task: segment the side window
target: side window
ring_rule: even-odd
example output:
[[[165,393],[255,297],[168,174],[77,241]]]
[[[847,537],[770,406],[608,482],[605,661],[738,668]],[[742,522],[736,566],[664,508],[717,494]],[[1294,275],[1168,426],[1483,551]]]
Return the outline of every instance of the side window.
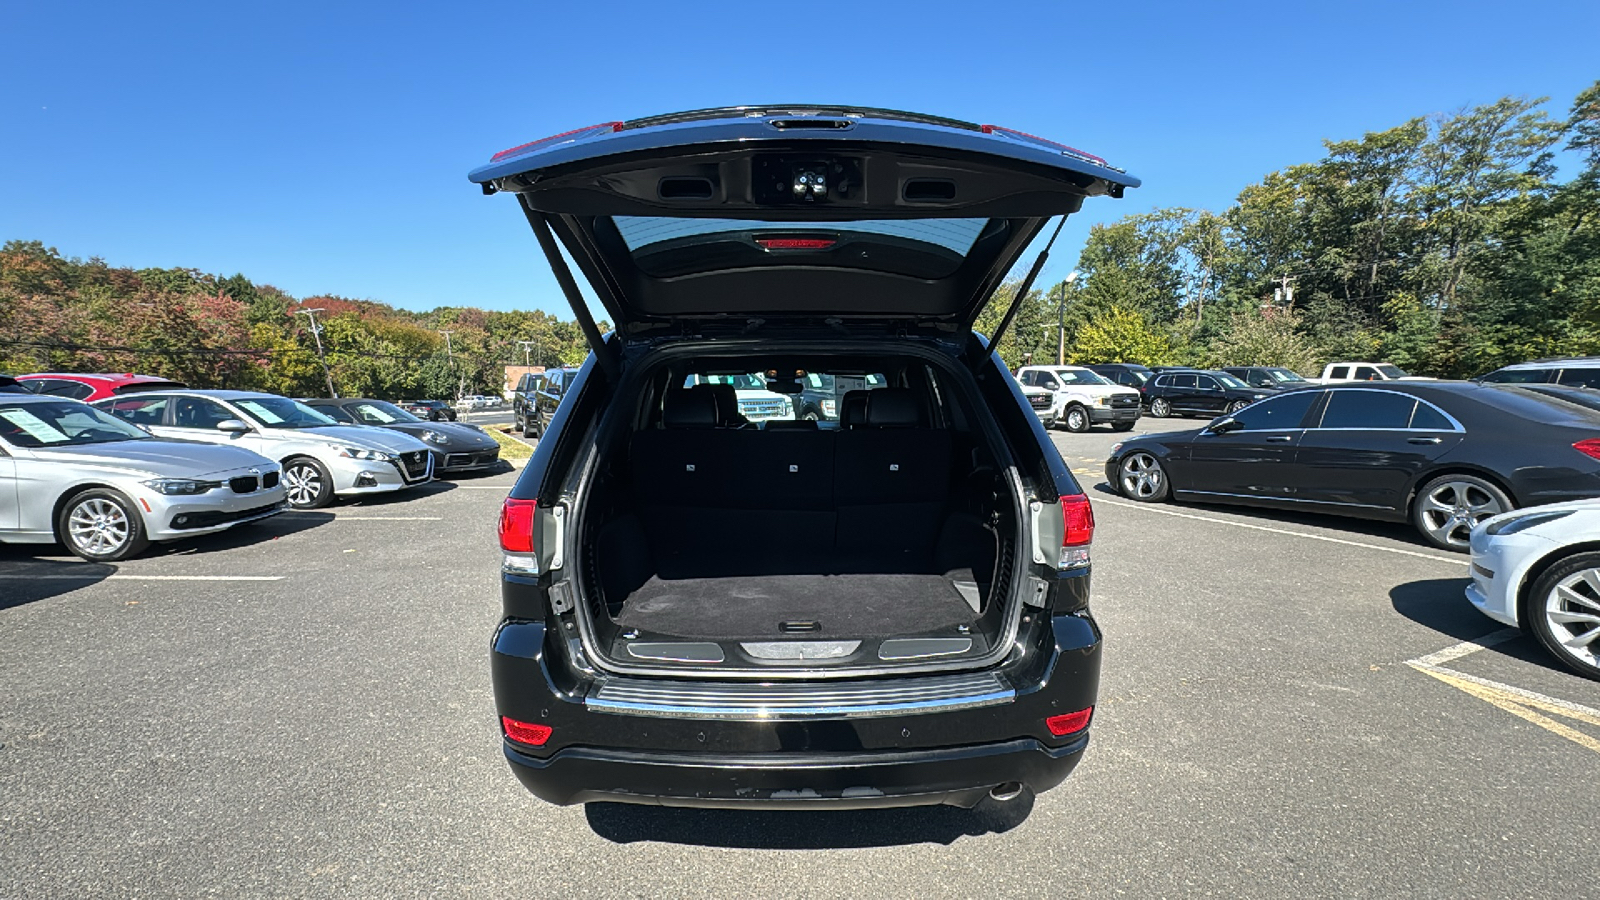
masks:
[[[1197,383],[1197,379],[1195,375],[1191,374],[1169,376],[1171,386],[1182,389],[1192,389],[1196,387]]]
[[[1163,375],[1158,377],[1155,381],[1155,387],[1167,387],[1172,386],[1173,382],[1172,377]]]
[[[335,405],[314,405],[313,408],[323,414],[328,416],[338,422],[345,424],[355,424],[355,420],[351,416],[345,408]]]
[[[1020,383],[1027,386],[1034,386],[1037,374],[1033,371],[1024,371],[1021,376]]]
[[[1442,412],[1427,402],[1418,401],[1410,423],[1410,428],[1425,430],[1453,430],[1454,427]]]
[[[1600,367],[1594,368],[1569,368],[1562,370],[1559,380],[1561,384],[1574,385],[1592,388],[1600,388]]]
[[[1532,369],[1508,370],[1497,371],[1484,376],[1481,380],[1487,383],[1544,383],[1550,381],[1551,369]],[[1561,383],[1579,383],[1568,380],[1567,376],[1579,373],[1585,370],[1565,370],[1560,379]],[[1600,374],[1600,370],[1595,370],[1596,374]]]
[[[83,383],[58,379],[48,379],[37,389],[37,393],[54,396],[58,396],[81,400],[85,399],[94,393],[94,388]]]
[[[1214,378],[1204,375],[1196,376],[1196,385],[1198,389],[1212,391],[1222,389]]]
[[[547,373],[544,382],[544,390],[549,393],[555,395],[560,395],[563,391],[563,373],[559,371]]]
[[[1268,387],[1273,386],[1273,381],[1270,375],[1266,371],[1258,369],[1253,369],[1249,371],[1248,384],[1258,387]]]
[[[1052,390],[1060,389],[1060,382],[1054,375],[1047,373],[1040,373],[1038,383],[1041,387]]]
[[[1380,376],[1376,369],[1368,366],[1360,366],[1355,368],[1354,380],[1362,381],[1379,380]]]
[[[225,420],[238,417],[219,404],[206,398],[188,397],[179,397],[174,404],[174,425],[178,427],[215,430],[217,424]]]
[[[145,397],[118,399],[102,408],[117,417],[136,424],[146,426],[161,425],[168,401],[167,398],[153,398]]]
[[[1302,390],[1258,402],[1233,415],[1234,420],[1243,425],[1243,430],[1255,431],[1299,428],[1307,412],[1320,396],[1320,392],[1312,390]]]
[[[1383,391],[1338,390],[1331,392],[1320,424],[1322,428],[1363,429],[1410,429],[1416,399],[1411,396]]]
[[[1331,379],[1342,380],[1349,377],[1349,366],[1336,366],[1331,369],[1328,377]]]

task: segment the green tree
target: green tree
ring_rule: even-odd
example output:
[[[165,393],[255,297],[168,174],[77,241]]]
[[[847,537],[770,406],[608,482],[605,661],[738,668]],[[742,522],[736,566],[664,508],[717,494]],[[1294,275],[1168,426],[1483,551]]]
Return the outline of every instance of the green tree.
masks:
[[[1130,362],[1154,365],[1171,363],[1175,357],[1175,350],[1169,337],[1156,329],[1142,313],[1114,306],[1081,325],[1072,346],[1072,360],[1080,364],[1115,362]]]

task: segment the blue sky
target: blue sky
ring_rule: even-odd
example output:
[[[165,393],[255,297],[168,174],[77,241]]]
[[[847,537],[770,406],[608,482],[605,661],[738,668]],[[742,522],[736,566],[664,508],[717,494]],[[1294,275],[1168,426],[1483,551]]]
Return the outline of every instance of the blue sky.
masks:
[[[596,122],[706,106],[771,102],[834,102],[900,108],[1019,128],[1102,155],[1145,180],[1126,200],[1093,199],[1067,225],[1043,280],[1050,284],[1069,272],[1091,224],[1159,206],[1226,207],[1241,187],[1276,168],[1318,157],[1322,138],[1342,138],[1509,95],[1551,96],[1551,113],[1563,117],[1573,94],[1600,77],[1600,2],[1506,3],[1294,3],[790,4],[192,4],[28,3],[9,6],[0,65],[0,239],[39,239],[71,256],[101,256],[114,265],[191,267],[268,282],[298,296],[330,293],[422,309],[449,304],[568,312],[512,199],[481,196],[464,175],[496,150]]]

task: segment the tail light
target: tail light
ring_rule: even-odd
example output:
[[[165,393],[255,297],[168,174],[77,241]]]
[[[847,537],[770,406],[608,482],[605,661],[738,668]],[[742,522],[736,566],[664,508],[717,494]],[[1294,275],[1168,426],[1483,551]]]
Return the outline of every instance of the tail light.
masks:
[[[1063,737],[1080,732],[1087,728],[1092,718],[1093,706],[1089,708],[1066,714],[1048,717],[1045,721],[1046,726],[1052,736]]]
[[[1593,438],[1580,441],[1572,445],[1574,449],[1585,455],[1595,459],[1600,460],[1600,438]]]
[[[553,728],[547,725],[523,722],[501,715],[501,722],[504,735],[511,740],[524,744],[534,746],[542,746],[546,744],[553,732]]]
[[[504,553],[503,570],[528,574],[538,574],[537,552],[533,532],[538,501],[529,499],[506,498],[502,506],[499,521],[499,541]]]
[[[1092,508],[1086,494],[1061,496],[1060,503],[1063,522],[1062,540],[1058,568],[1064,570],[1089,566],[1090,553],[1095,527],[1095,522]]]

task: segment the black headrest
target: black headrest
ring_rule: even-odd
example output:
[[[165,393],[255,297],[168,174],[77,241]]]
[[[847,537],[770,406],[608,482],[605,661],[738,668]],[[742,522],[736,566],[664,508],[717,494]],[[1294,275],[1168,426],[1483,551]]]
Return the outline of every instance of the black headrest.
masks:
[[[737,393],[733,385],[714,383],[702,383],[695,386],[690,390],[710,394],[714,399],[717,424],[722,427],[737,427],[745,424],[749,421],[739,412]]]
[[[714,428],[718,423],[715,396],[712,392],[680,389],[668,390],[664,397],[662,422],[666,428]]]
[[[849,428],[863,427],[866,423],[866,413],[868,390],[851,390],[844,394],[839,406],[839,420],[844,428]]]
[[[762,425],[763,429],[768,431],[779,430],[801,430],[814,431],[819,430],[819,423],[815,420],[788,420],[774,419],[765,421]]]
[[[909,388],[883,388],[868,392],[866,420],[868,426],[879,428],[912,428],[920,425],[920,413],[915,395]]]

